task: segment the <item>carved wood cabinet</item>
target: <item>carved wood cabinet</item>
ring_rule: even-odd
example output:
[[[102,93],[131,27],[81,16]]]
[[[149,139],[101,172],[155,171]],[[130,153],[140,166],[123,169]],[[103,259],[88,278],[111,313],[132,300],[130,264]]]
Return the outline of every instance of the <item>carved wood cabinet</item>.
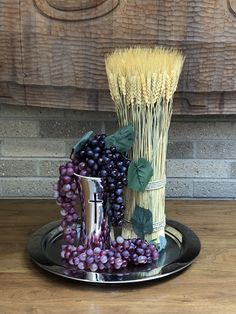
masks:
[[[127,47],[135,45],[147,46],[161,45],[174,47],[182,49],[186,56],[186,60],[175,99],[175,114],[236,114],[236,0],[49,0],[0,0],[0,102],[12,104],[82,109],[89,110],[114,110],[108,89],[104,63],[104,55],[117,47]]]

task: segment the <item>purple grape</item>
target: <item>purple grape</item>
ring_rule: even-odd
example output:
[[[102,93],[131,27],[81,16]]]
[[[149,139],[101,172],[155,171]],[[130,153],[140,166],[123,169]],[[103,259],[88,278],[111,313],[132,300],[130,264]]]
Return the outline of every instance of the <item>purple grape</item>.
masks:
[[[123,189],[117,189],[115,192],[116,195],[119,196],[123,194]]]
[[[81,176],[87,176],[88,172],[86,170],[82,170],[80,173]]]
[[[94,250],[94,254],[97,255],[101,253],[101,248],[99,247],[95,247]]]
[[[147,257],[142,255],[138,257],[138,263],[141,264],[146,264],[147,262]]]
[[[106,177],[107,175],[107,171],[105,170],[101,170],[100,174],[102,178],[103,177]]]
[[[94,253],[92,249],[91,248],[87,250],[86,253],[88,256],[93,256],[93,252]]]
[[[123,198],[119,196],[119,197],[116,198],[116,202],[119,204],[122,204],[123,202]]]
[[[94,147],[98,145],[98,141],[95,139],[94,139],[90,141],[92,147],[93,146]]]
[[[72,167],[68,167],[66,171],[66,173],[68,176],[72,176],[74,173],[74,169]]]
[[[122,267],[123,268],[127,267],[128,265],[128,261],[127,260],[123,260]]]
[[[101,151],[101,149],[98,145],[97,147],[95,147],[93,151],[94,153],[98,153],[98,155]]]
[[[125,185],[125,187],[128,183],[128,182],[127,178],[123,178],[122,181],[123,185]]]
[[[116,239],[116,242],[119,244],[123,244],[124,242],[124,238],[122,236],[118,236]]]
[[[89,159],[87,163],[89,167],[93,167],[95,163],[96,162],[92,159]]]
[[[105,265],[103,263],[99,262],[98,265],[98,269],[100,270],[104,270],[105,269]]]
[[[86,154],[87,156],[87,157],[91,158],[95,155],[94,154],[92,150],[88,150]]]
[[[125,259],[128,259],[130,255],[129,251],[128,250],[124,250],[122,253],[122,257]]]
[[[71,185],[70,184],[67,184],[63,185],[63,191],[66,192],[70,191],[71,187]]]
[[[123,261],[121,258],[116,258],[115,261],[115,265],[120,266],[122,265]]]
[[[155,252],[156,250],[156,246],[153,244],[149,244],[149,250],[150,248],[151,252]]]
[[[98,161],[97,161],[99,166],[103,165],[103,158],[99,158]]]
[[[81,270],[84,270],[85,268],[85,266],[83,262],[79,262],[78,264],[78,268]]]
[[[147,264],[148,264],[152,263],[152,259],[149,255],[147,258]]]
[[[109,258],[109,262],[112,266],[115,262],[115,257],[114,256],[110,256]]]
[[[115,211],[119,211],[121,207],[121,205],[117,204],[115,204],[115,203],[111,205],[111,209]]]
[[[159,256],[158,252],[156,251],[154,252],[152,252],[152,259],[155,260],[153,261],[158,260]]]
[[[93,263],[94,261],[94,257],[93,256],[89,256],[88,258],[87,256],[86,263],[88,265],[89,265]]]
[[[84,162],[80,162],[79,165],[79,170],[84,170],[86,168],[86,164]]]
[[[70,176],[64,176],[63,178],[63,182],[67,184],[67,183],[71,183],[72,179]]]
[[[79,156],[82,158],[86,156],[86,154],[85,150],[81,150],[79,153]]]
[[[143,255],[144,254],[144,250],[141,248],[137,248],[136,251],[138,255]]]
[[[99,168],[98,164],[95,163],[93,166],[93,172],[94,170],[96,175],[98,173],[96,173]]]
[[[114,183],[110,183],[112,184],[109,184],[109,189],[110,191],[114,191],[116,187]]]
[[[123,187],[123,183],[120,181],[118,181],[116,185],[118,189],[119,188],[122,188]]]
[[[102,257],[101,255],[100,261],[104,264],[108,261],[107,257],[108,256],[104,255]]]
[[[80,261],[84,261],[82,262],[86,261],[87,255],[86,257],[86,253],[82,253],[79,255]]]
[[[89,269],[93,272],[97,271],[98,267],[98,265],[96,263],[92,263],[89,268],[91,268]]]

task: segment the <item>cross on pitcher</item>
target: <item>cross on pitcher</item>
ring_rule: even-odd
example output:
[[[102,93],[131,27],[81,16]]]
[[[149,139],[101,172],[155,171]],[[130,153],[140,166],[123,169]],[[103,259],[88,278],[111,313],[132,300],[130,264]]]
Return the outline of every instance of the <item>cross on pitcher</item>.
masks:
[[[96,225],[97,221],[97,204],[100,204],[98,203],[102,204],[103,202],[103,200],[100,200],[97,195],[97,193],[95,193],[93,194],[94,198],[93,200],[89,200],[89,203],[94,203],[95,209],[94,222]]]

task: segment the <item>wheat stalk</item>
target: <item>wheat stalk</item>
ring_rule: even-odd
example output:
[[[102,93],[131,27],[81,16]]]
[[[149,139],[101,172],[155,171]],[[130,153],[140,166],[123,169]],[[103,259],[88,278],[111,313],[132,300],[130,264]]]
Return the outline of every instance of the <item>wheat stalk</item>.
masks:
[[[110,91],[112,98],[115,103],[118,120],[120,126],[125,126],[131,123],[134,127],[136,136],[134,144],[130,154],[131,159],[136,160],[142,157],[151,162],[154,172],[152,181],[165,179],[166,167],[166,154],[168,138],[168,133],[172,112],[173,96],[177,86],[184,60],[183,54],[173,49],[167,49],[162,47],[148,48],[135,47],[137,48],[118,49],[106,57],[105,61],[108,80]],[[152,233],[146,236],[147,240],[157,239],[161,236],[165,235],[164,231],[165,223],[165,186],[156,190],[148,190],[143,193],[139,192],[135,192],[129,189],[126,190],[126,210],[125,219],[129,224],[136,204],[153,212],[153,219],[154,225],[164,221],[164,224]],[[129,238],[134,236],[132,229],[128,225],[124,229],[124,236]]]

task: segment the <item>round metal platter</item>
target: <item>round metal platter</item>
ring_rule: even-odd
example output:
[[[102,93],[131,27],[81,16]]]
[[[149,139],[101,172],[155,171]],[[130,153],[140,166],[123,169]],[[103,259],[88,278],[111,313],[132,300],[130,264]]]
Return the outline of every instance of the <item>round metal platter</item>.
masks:
[[[60,255],[61,244],[63,243],[62,230],[59,226],[61,221],[54,221],[44,226],[33,234],[28,244],[28,250],[31,257],[36,264],[45,270],[54,274],[71,279],[96,284],[117,284],[134,283],[154,280],[177,273],[190,265],[198,255],[201,247],[199,239],[193,231],[184,225],[172,220],[167,220],[166,231],[165,229],[167,243],[166,248],[160,252],[160,257],[158,261],[151,264],[146,265],[129,267],[112,273],[106,272],[99,272],[81,271],[64,263]]]

